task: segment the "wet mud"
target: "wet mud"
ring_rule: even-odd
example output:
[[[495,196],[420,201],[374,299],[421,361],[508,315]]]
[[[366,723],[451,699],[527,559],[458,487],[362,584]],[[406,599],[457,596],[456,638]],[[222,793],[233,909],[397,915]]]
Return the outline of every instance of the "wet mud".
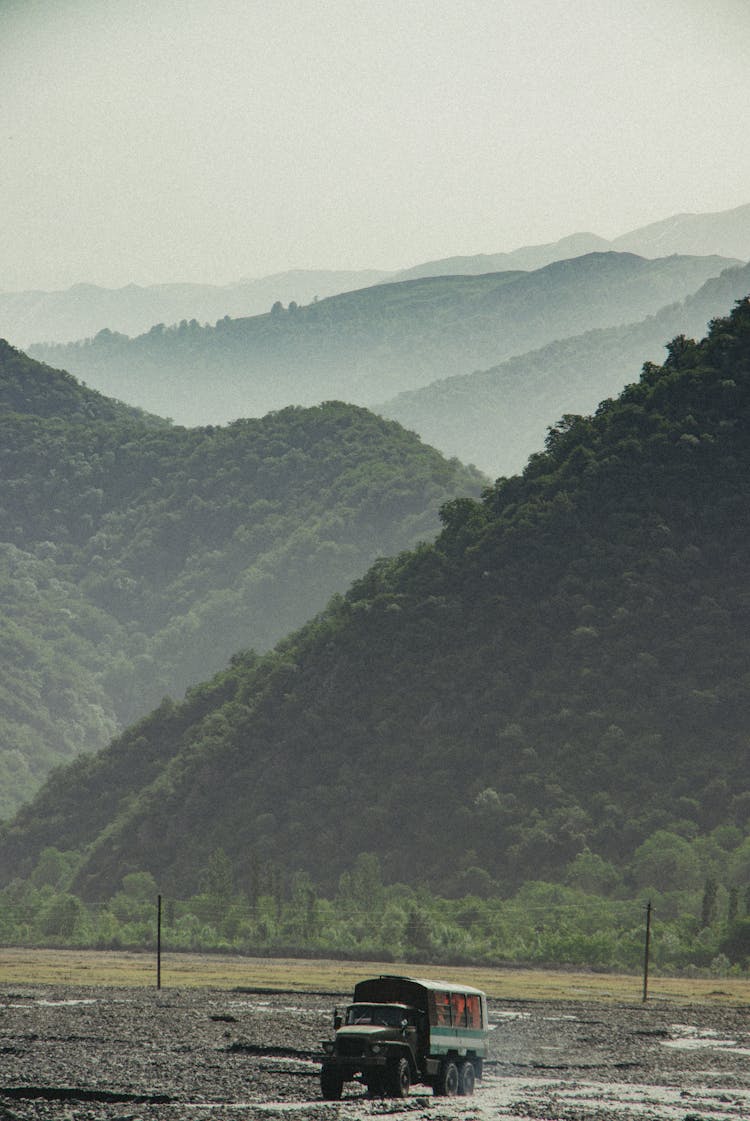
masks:
[[[564,1002],[491,1001],[492,1054],[473,1098],[438,1099],[418,1085],[405,1100],[369,1100],[359,1084],[346,1083],[341,1103],[321,1100],[318,1062],[321,1040],[330,1036],[332,1007],[347,996],[202,990],[80,989],[25,986],[0,992],[0,1121],[32,1118],[161,1121],[299,1117],[301,1121],[329,1121],[403,1115],[414,1121],[533,1119],[540,1121],[733,1121],[750,1117],[750,1018],[747,1007],[729,1004],[687,1006],[655,1001],[644,1006]]]

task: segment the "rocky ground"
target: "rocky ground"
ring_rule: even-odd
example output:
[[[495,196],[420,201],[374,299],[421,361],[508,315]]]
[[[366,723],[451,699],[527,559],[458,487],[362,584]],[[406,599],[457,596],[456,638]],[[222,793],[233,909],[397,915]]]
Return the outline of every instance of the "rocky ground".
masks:
[[[364,1120],[373,1116],[405,1114],[415,1121],[534,1119],[545,1121],[725,1121],[750,1117],[750,1027],[747,1008],[735,1005],[689,1006],[653,1001],[644,1006],[570,1002],[490,1002],[493,1054],[474,1098],[437,1099],[419,1086],[404,1100],[367,1100],[362,1087],[348,1083],[340,1104],[321,1101],[318,1058],[321,1039],[330,1036],[332,1007],[346,1002],[346,996],[209,990],[80,989],[21,986],[0,992],[0,1121],[24,1118],[171,1121],[210,1118],[214,1121],[297,1116],[303,1121]]]

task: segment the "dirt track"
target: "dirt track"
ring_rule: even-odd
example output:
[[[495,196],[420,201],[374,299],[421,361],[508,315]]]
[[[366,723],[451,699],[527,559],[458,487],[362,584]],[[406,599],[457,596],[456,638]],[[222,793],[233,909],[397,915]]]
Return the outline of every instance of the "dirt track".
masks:
[[[747,1008],[734,1005],[707,1007],[650,1002],[647,1006],[568,1002],[491,1002],[493,1057],[473,1099],[437,1099],[417,1086],[406,1101],[368,1100],[359,1085],[347,1083],[342,1103],[325,1103],[320,1098],[317,1057],[321,1038],[329,1037],[332,1007],[347,997],[201,990],[86,989],[21,986],[0,991],[0,1121],[16,1118],[93,1119],[163,1121],[211,1117],[212,1121],[293,1115],[311,1121],[404,1114],[414,1119],[470,1118],[477,1121],[523,1117],[551,1121],[715,1121],[750,1117],[750,1027]]]

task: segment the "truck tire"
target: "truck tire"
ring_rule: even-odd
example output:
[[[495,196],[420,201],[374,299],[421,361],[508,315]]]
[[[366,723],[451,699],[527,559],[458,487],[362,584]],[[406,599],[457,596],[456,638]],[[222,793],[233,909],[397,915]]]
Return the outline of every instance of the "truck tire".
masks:
[[[456,1064],[453,1060],[446,1059],[443,1063],[434,1085],[434,1094],[437,1096],[456,1096],[459,1088],[459,1073]]]
[[[465,1061],[459,1069],[458,1094],[464,1096],[470,1096],[474,1093],[475,1079],[475,1070],[472,1061]]]
[[[403,1056],[394,1062],[389,1066],[387,1080],[389,1095],[396,1098],[404,1098],[408,1096],[411,1088],[411,1074],[408,1060]]]
[[[322,1095],[325,1100],[340,1100],[342,1095],[343,1079],[339,1072],[333,1067],[323,1066],[321,1070],[321,1087]]]

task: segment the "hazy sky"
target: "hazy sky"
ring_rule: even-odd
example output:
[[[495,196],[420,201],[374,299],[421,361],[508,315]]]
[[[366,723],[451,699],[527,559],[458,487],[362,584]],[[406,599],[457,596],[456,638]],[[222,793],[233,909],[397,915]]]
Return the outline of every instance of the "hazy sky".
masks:
[[[741,0],[221,0],[0,0],[0,289],[65,287],[79,281],[117,286],[177,280],[221,282],[293,268],[396,268],[447,255],[507,250],[585,229],[609,237],[677,212],[722,210],[750,202],[750,1]]]

